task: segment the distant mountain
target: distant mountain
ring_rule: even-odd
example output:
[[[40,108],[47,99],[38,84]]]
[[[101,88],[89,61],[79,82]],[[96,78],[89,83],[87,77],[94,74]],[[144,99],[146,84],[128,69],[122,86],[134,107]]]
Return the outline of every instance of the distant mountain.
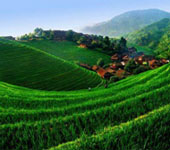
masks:
[[[155,9],[151,9],[147,10],[139,10],[127,12],[118,16],[115,17],[109,21],[97,24],[93,26],[85,27],[82,31],[82,32],[87,33],[101,35],[114,37],[117,36],[121,36],[134,31],[141,29],[146,26],[165,18],[170,18],[170,13],[161,10]]]
[[[170,19],[166,18],[160,21],[143,28],[143,29],[140,30],[129,34],[127,37],[128,42],[138,45],[142,46],[146,46],[154,50],[155,50],[156,54],[157,52],[159,56],[163,57],[170,58],[170,23]]]

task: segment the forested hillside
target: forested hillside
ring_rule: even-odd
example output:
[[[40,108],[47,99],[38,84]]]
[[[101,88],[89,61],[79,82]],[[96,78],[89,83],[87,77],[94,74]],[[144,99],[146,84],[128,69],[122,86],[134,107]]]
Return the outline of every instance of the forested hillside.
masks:
[[[113,37],[118,36],[126,35],[128,33],[141,29],[146,26],[158,21],[159,21],[164,18],[170,18],[170,13],[156,9],[151,9],[147,10],[139,10],[127,12],[118,16],[115,17],[109,21],[104,22],[93,26],[84,28],[82,31],[85,33],[89,33]]]
[[[170,58],[170,51],[169,44],[168,44],[170,41],[170,19],[164,19],[160,21],[146,27],[138,31],[132,33],[127,36],[127,40],[131,43],[142,46],[146,46],[152,49],[153,49],[158,56],[166,58]]]

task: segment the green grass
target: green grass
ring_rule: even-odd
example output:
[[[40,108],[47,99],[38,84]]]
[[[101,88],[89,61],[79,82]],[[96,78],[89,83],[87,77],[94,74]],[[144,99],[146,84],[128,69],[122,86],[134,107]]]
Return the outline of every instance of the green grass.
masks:
[[[72,42],[66,41],[57,42],[57,41],[44,40],[40,40],[38,41],[34,41],[22,42],[25,44],[42,50],[48,53],[56,56],[66,60],[74,62],[78,62],[85,63],[91,65],[95,65],[97,62],[99,58],[103,58],[103,59],[106,64],[111,62],[110,58],[111,57],[103,53],[96,50],[89,49],[85,48],[81,48],[77,45]]]
[[[41,50],[13,42],[1,40],[0,43],[0,80],[9,83],[30,88],[44,90],[77,90],[86,88],[91,87],[95,87],[102,82],[100,77],[96,74],[68,62],[55,56],[42,51]]]
[[[1,97],[0,104],[2,108],[0,112],[0,136],[3,140],[1,141],[0,146],[3,149],[45,149],[75,140],[85,134],[90,137],[90,136],[94,135],[98,136],[103,131],[104,127],[109,129],[122,123],[130,121],[136,118],[169,104],[170,95],[166,92],[170,90],[169,74],[170,70],[169,64],[157,69],[146,72],[136,76],[132,76],[126,79],[111,85],[108,89],[98,88],[93,89],[91,92],[85,90],[65,92],[58,92],[50,91],[52,92],[33,90],[16,86],[1,82],[0,87],[0,93]],[[108,139],[110,134],[104,136],[102,136],[103,143],[112,142]],[[87,146],[92,146],[99,143],[95,140],[94,144],[88,143],[88,137],[84,144]],[[134,134],[127,130],[127,137]],[[100,147],[101,149],[108,146],[110,150],[109,144],[105,145]],[[141,146],[139,142],[135,145]],[[132,140],[132,146],[135,146]],[[15,143],[17,139],[18,144]],[[69,149],[70,147],[65,146]]]
[[[32,80],[32,69],[35,65],[34,63],[47,59],[50,61],[50,67],[54,60],[53,73],[55,66],[59,65],[58,68],[63,68],[63,63],[67,71],[63,73],[63,78],[61,78],[54,84],[57,86],[62,83],[65,86],[65,80],[73,80],[67,77],[68,66],[79,69],[69,73],[70,75],[79,74],[83,74],[82,79],[70,83],[68,87],[80,89],[86,83],[94,85],[98,80],[96,74],[84,70],[53,55],[48,54],[38,49],[23,45],[17,42],[7,41],[1,40],[1,53],[0,57],[2,61],[0,64],[1,74],[12,71],[11,76],[16,75],[12,78],[7,77],[10,81],[18,84],[3,82],[2,77],[0,83],[0,149],[17,149],[15,150],[26,149],[39,150],[43,149],[70,150],[98,150],[150,149],[158,150],[163,149],[168,149],[169,144],[170,124],[170,93],[170,63],[159,68],[136,75],[131,76],[125,79],[109,85],[109,88],[105,89],[103,86],[99,87],[95,87],[89,92],[87,88],[73,91],[48,91],[53,83],[48,84],[48,89],[44,90],[37,90],[44,87],[42,83],[31,85],[40,87],[35,89],[16,85],[26,83],[26,79]],[[45,70],[38,73],[39,77],[35,79],[41,81],[46,79],[50,80],[52,72]],[[48,65],[44,68],[40,65],[35,71],[46,69],[51,69]],[[27,68],[21,64],[28,64],[29,61],[35,62]],[[18,75],[22,75],[23,71],[26,71],[24,80]],[[24,68],[15,71],[18,66]],[[48,71],[47,76],[41,74]],[[32,58],[36,55],[36,60]]]
[[[154,52],[154,50],[146,46],[140,46],[136,44],[128,43],[128,45],[127,43],[128,47],[135,47],[137,50],[137,52],[143,52],[148,55],[155,55]]]
[[[81,139],[77,140],[74,142],[70,142],[66,144],[60,145],[57,147],[49,149],[51,150],[89,150],[87,149],[94,150],[107,150],[105,149],[114,150],[122,150],[126,149],[137,150],[151,149],[158,150],[169,149],[170,138],[166,137],[170,134],[170,113],[169,108],[170,110],[170,104],[159,109],[157,109],[145,115],[139,117],[129,122],[120,124],[119,126],[110,127],[101,132],[96,135],[90,137],[86,136],[82,137]]]

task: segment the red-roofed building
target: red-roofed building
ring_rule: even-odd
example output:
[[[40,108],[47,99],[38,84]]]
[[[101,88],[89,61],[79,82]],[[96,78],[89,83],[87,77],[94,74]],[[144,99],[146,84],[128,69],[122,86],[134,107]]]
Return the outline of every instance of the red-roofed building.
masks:
[[[116,64],[114,63],[115,64],[111,64],[110,68],[114,70],[116,70],[118,68]]]
[[[110,73],[112,74],[116,72],[116,71],[110,68],[106,68],[105,70]]]
[[[126,55],[121,59],[124,61],[129,61],[130,59],[128,55]]]
[[[92,68],[93,71],[97,71],[99,68],[100,67],[96,65],[95,64]]]
[[[149,60],[149,64],[150,68],[154,69],[160,66],[161,66],[159,61],[155,59],[154,59],[150,61]]]
[[[119,60],[119,56],[120,55],[116,54],[112,56],[111,59],[113,61],[118,61]]]
[[[84,44],[80,44],[79,47],[82,48],[86,48],[88,47]]]
[[[98,75],[102,77],[103,79],[104,77],[107,72],[105,69],[101,68],[100,67],[97,71]]]
[[[125,72],[126,71],[121,69],[116,72],[116,76],[120,77],[120,78],[124,76]]]

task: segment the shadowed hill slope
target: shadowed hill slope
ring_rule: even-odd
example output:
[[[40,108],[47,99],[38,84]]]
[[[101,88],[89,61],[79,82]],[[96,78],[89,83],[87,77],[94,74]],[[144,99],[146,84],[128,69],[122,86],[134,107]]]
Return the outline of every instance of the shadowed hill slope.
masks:
[[[41,50],[20,44],[14,41],[10,41],[1,39],[0,42],[0,81],[2,81],[16,85],[22,86],[35,89],[46,90],[77,90],[96,86],[102,82],[101,78],[96,74],[94,73],[79,67],[66,61],[49,54],[41,51]]]

